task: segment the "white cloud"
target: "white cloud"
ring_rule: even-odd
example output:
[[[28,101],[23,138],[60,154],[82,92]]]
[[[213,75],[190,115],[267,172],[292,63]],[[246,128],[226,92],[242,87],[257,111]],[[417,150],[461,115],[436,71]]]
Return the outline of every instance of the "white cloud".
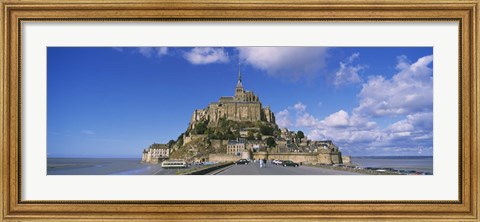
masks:
[[[90,130],[82,130],[81,133],[84,134],[89,135],[93,135],[96,133],[94,131]]]
[[[169,50],[168,47],[159,47],[161,48],[157,48],[157,55],[160,56],[167,55]]]
[[[337,128],[340,130],[344,130],[345,127],[351,127],[357,130],[369,130],[378,126],[374,121],[372,121],[367,118],[358,115],[354,113],[350,117],[349,113],[343,110],[340,110],[324,118],[323,120],[319,121],[317,127],[322,128]]]
[[[153,55],[151,54],[154,54],[154,51],[152,47],[140,47],[136,49],[138,50],[137,51],[142,55],[148,58],[149,58]]]
[[[136,51],[145,57],[149,58],[156,57],[160,58],[161,57],[165,55],[168,55],[168,47],[139,47],[135,49],[137,50]]]
[[[268,75],[291,80],[307,79],[311,79],[320,74],[319,70],[323,68],[325,64],[325,60],[327,56],[327,48],[323,47],[239,47],[238,50],[240,59],[246,63],[251,65],[256,68],[265,71]]]
[[[290,118],[289,111],[286,109],[275,114],[276,120],[277,125],[281,128],[284,128],[292,126],[291,120]]]
[[[319,121],[314,117],[310,114],[308,113],[305,113],[301,114],[297,114],[296,125],[298,127],[312,127],[317,125]]]
[[[353,53],[347,60],[347,64],[351,64],[355,59],[359,58],[360,54],[361,53],[356,52],[358,53]]]
[[[391,125],[390,124],[389,130],[392,132],[401,132],[413,130],[413,126],[410,121],[404,120],[400,121],[399,121]]]
[[[329,115],[322,120],[318,121],[318,124],[313,127],[308,134],[308,138],[319,140],[331,140],[341,147],[345,146],[349,147],[353,144],[362,144],[374,141],[380,137],[381,133],[376,123],[367,119],[354,114],[350,115],[345,110],[340,110]]]
[[[293,110],[294,109],[298,112],[304,112],[306,109],[306,105],[302,104],[304,103],[299,102],[297,103],[293,106]]]
[[[318,124],[319,120],[310,114],[306,112],[305,113],[307,106],[301,102],[298,102],[292,106],[290,106],[286,109],[283,111],[287,111],[281,114],[285,115],[282,117],[284,118],[288,117],[288,119],[291,126],[291,119],[290,114],[287,110],[293,110],[295,113],[296,118],[295,125],[297,127],[312,127]]]
[[[341,110],[337,112],[330,115],[323,120],[322,119],[322,124],[325,124],[326,126],[337,127],[347,126],[350,124],[349,117],[348,113],[343,110]]]
[[[416,113],[411,115],[407,115],[406,119],[396,122],[390,125],[387,129],[388,131],[392,133],[405,132],[411,132],[417,129],[421,129],[427,131],[431,131],[433,128],[433,113],[431,112],[427,112],[425,113]],[[421,137],[423,136],[418,136]]]
[[[222,48],[202,47],[198,47],[184,53],[184,58],[191,63],[195,65],[201,65],[215,63],[224,63],[229,62],[229,56],[227,52]]]
[[[338,71],[335,73],[335,77],[334,84],[336,86],[351,84],[358,83],[362,82],[362,78],[359,76],[359,72],[365,69],[368,66],[362,65],[352,65],[352,64],[356,58],[357,59],[360,55],[359,53],[353,53],[345,62],[341,62],[339,63],[340,67]]]
[[[400,71],[390,79],[386,79],[382,76],[370,77],[367,83],[363,84],[363,88],[359,94],[360,105],[353,111],[362,115],[374,116],[399,115],[406,115],[418,112],[422,112],[431,111],[433,107],[433,84],[432,69],[427,66],[434,60],[432,55],[420,58],[414,64],[409,64],[405,57],[399,57],[397,68]]]
[[[346,130],[347,129],[330,128],[316,128],[312,130],[308,133],[308,138],[316,140],[331,140],[337,145],[342,148],[348,148],[346,147],[354,148],[361,147],[374,141],[378,139],[381,135],[381,131],[363,130],[355,130],[354,128]]]

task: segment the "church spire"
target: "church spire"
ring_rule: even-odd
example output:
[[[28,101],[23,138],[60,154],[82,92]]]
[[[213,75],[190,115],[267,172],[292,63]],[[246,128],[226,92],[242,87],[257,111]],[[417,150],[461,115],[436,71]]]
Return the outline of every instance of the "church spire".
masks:
[[[238,64],[238,81],[242,82],[240,81],[242,80],[241,77],[240,63],[240,62]]]
[[[240,66],[240,62],[239,60],[238,67],[238,79],[236,88],[243,88],[242,82],[241,71]]]

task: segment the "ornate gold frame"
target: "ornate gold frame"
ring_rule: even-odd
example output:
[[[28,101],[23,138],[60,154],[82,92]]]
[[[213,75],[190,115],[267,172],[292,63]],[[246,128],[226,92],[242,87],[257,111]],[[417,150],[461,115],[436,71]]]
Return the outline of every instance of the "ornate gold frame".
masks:
[[[161,221],[213,221],[236,221],[240,220],[253,221],[308,221],[315,220],[338,221],[355,220],[360,221],[384,219],[391,221],[479,221],[478,142],[480,135],[478,130],[479,88],[479,52],[477,48],[479,29],[479,1],[429,0],[382,0],[376,1],[358,0],[321,1],[313,0],[247,0],[243,1],[229,0],[208,0],[197,2],[190,0],[68,0],[1,0],[2,18],[1,26],[2,40],[1,49],[2,55],[0,95],[1,130],[1,173],[2,177],[1,190],[1,220],[10,221],[28,221],[32,220],[57,221],[144,221],[148,220]],[[35,20],[59,21],[117,21],[121,22],[157,20],[179,21],[183,20],[204,21],[229,20],[252,21],[260,20],[277,21],[316,21],[320,20],[335,21],[357,21],[361,22],[376,21],[390,22],[399,21],[458,21],[460,25],[460,111],[460,146],[459,201],[248,201],[65,201],[59,202],[37,201],[21,201],[20,196],[20,133],[20,93],[21,61],[20,47],[22,22]]]

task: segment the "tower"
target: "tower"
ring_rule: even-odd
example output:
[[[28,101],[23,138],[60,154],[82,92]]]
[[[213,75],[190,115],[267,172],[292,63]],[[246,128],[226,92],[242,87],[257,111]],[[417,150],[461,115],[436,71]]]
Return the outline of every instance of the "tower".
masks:
[[[242,80],[240,68],[240,62],[239,64],[238,75],[238,79],[235,91],[235,96],[236,100],[240,100],[244,97],[245,91],[242,84]]]

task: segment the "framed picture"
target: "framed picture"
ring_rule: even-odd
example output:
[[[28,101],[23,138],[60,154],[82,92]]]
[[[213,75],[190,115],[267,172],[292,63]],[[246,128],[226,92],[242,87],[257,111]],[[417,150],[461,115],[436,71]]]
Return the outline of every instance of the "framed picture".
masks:
[[[218,1],[213,2],[167,1],[2,1],[2,60],[1,109],[2,221],[46,220],[51,221],[80,220],[93,221],[143,220],[162,221],[222,220],[257,221],[291,220],[298,221],[325,220],[478,221],[478,91],[478,1],[395,1],[365,2],[343,1]]]

